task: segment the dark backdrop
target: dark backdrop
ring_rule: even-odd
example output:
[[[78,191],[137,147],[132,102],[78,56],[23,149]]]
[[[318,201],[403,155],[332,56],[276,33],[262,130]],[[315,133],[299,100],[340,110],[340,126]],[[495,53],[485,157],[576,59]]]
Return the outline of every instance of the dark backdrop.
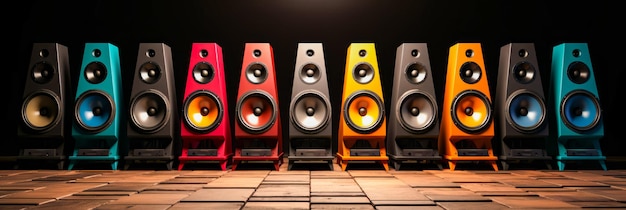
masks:
[[[604,152],[608,157],[625,155],[622,149],[626,144],[618,137],[623,111],[619,107],[623,66],[621,31],[624,25],[624,18],[620,16],[619,6],[603,1],[576,4],[572,1],[489,1],[353,0],[274,0],[154,1],[25,1],[7,10],[15,10],[15,16],[6,17],[10,35],[19,36],[10,41],[9,62],[16,65],[6,71],[10,72],[9,104],[2,112],[3,129],[6,129],[1,152],[7,154],[14,153],[17,121],[32,45],[36,42],[58,42],[67,46],[69,50],[73,90],[77,81],[81,66],[83,49],[86,42],[111,42],[120,48],[125,104],[128,100],[132,78],[135,69],[138,44],[142,42],[164,42],[172,48],[178,98],[177,103],[181,105],[192,42],[217,42],[223,49],[231,118],[233,118],[245,42],[269,42],[273,47],[284,136],[287,136],[288,113],[296,54],[297,42],[320,42],[324,44],[333,113],[334,133],[337,129],[347,47],[354,42],[374,42],[376,47],[385,101],[390,101],[396,48],[403,42],[426,42],[428,46],[438,102],[442,100],[449,47],[458,42],[481,42],[492,96],[495,92],[500,47],[510,42],[531,42],[535,44],[540,70],[546,91],[548,86],[552,47],[563,42],[588,42],[605,122],[605,137],[600,141]],[[288,152],[286,137],[283,142]]]

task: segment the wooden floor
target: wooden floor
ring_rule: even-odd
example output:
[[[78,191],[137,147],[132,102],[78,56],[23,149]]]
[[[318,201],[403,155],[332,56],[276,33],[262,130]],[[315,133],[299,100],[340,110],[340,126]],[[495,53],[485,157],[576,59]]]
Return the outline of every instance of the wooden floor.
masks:
[[[388,171],[374,163],[351,163],[345,172],[335,163],[333,169],[324,164],[296,164],[290,171],[287,164],[282,164],[280,170],[275,171],[270,163],[248,163],[239,165],[236,170],[223,171],[210,164],[191,164],[183,170],[158,170],[135,168],[124,170],[90,169],[61,170],[47,169],[0,169],[0,209],[144,209],[148,210],[239,209],[540,209],[626,208],[626,169],[605,170],[595,169],[576,169],[564,170],[511,168],[505,171],[495,171],[488,166],[477,163],[459,164],[454,171],[427,166],[405,164],[398,170],[392,168]]]

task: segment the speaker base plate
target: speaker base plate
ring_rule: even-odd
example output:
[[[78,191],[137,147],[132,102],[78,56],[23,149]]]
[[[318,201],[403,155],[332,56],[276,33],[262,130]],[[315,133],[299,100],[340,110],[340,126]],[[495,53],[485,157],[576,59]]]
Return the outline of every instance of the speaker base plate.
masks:
[[[232,157],[233,163],[231,169],[232,171],[236,170],[237,166],[243,161],[269,161],[273,162],[274,168],[278,172],[281,164],[282,164],[283,160],[284,153],[282,152],[281,152],[276,155],[264,156],[246,156],[236,155]]]
[[[389,170],[388,165],[389,157],[385,156],[387,155],[373,156],[345,156],[339,153],[337,153],[337,164],[341,165],[342,169],[342,171],[345,171],[349,162],[352,161],[373,161],[380,162],[383,166],[385,168],[385,172]]]

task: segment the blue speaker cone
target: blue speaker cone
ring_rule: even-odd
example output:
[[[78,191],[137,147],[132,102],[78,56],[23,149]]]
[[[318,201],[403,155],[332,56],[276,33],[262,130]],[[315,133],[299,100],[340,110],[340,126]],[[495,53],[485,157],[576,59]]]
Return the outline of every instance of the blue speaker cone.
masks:
[[[106,128],[111,122],[113,118],[114,114],[114,108],[112,99],[106,94],[100,91],[89,91],[81,95],[78,100],[76,104],[76,119],[81,128],[88,131],[100,131]]]
[[[586,131],[591,129],[595,127],[599,123],[600,117],[600,109],[598,100],[591,93],[587,91],[581,90],[573,91],[566,95],[562,101],[561,108],[561,116],[564,120],[565,124],[572,129],[578,131]]]
[[[508,109],[508,120],[512,123],[514,127],[522,131],[532,131],[540,127],[543,123],[545,118],[546,112],[546,108],[543,99],[537,95],[531,92],[526,92],[523,90],[519,90],[518,93],[513,93],[507,104],[509,108]]]

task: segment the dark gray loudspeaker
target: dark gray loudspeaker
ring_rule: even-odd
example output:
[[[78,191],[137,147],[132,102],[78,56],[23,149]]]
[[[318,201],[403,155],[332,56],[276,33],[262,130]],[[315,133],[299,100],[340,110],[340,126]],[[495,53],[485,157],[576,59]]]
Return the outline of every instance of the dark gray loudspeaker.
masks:
[[[426,43],[403,43],[397,49],[392,94],[388,124],[387,139],[387,153],[397,171],[403,162],[410,161],[427,161],[434,162],[441,169],[440,159],[442,159],[438,151],[439,117],[438,105],[433,80],[427,45]]]
[[[319,43],[299,43],[297,50],[296,60],[289,115],[289,164],[288,168],[291,170],[293,165],[298,162],[315,162],[320,161],[328,163],[331,170],[333,169],[332,162],[334,158],[332,151],[332,112],[328,87],[325,63],[323,44]]]
[[[175,84],[171,49],[168,45],[161,43],[140,43],[138,53],[136,65],[128,107],[128,120],[127,133],[129,145],[129,151],[125,159],[127,168],[134,163],[160,162],[165,163],[168,169],[171,170],[174,157],[175,124],[177,113]]]
[[[550,169],[551,167],[548,161],[552,158],[546,155],[546,138],[548,134],[548,128],[547,109],[539,66],[537,60],[535,48],[533,43],[510,43],[501,47],[497,86],[494,105],[497,113],[496,134],[501,143],[493,145],[501,145],[499,160],[504,170],[508,169],[510,163],[525,162],[531,162],[535,160],[542,160]]]
[[[66,46],[56,43],[34,43],[31,55],[28,72],[26,78],[21,108],[20,109],[20,118],[18,127],[19,149],[18,161],[39,162],[37,166],[42,167],[40,161],[55,162],[58,168],[62,169],[66,154],[64,154],[68,134],[70,126],[66,126],[70,123],[65,116],[68,105],[67,100],[70,87],[69,71],[69,61],[68,50]]]

